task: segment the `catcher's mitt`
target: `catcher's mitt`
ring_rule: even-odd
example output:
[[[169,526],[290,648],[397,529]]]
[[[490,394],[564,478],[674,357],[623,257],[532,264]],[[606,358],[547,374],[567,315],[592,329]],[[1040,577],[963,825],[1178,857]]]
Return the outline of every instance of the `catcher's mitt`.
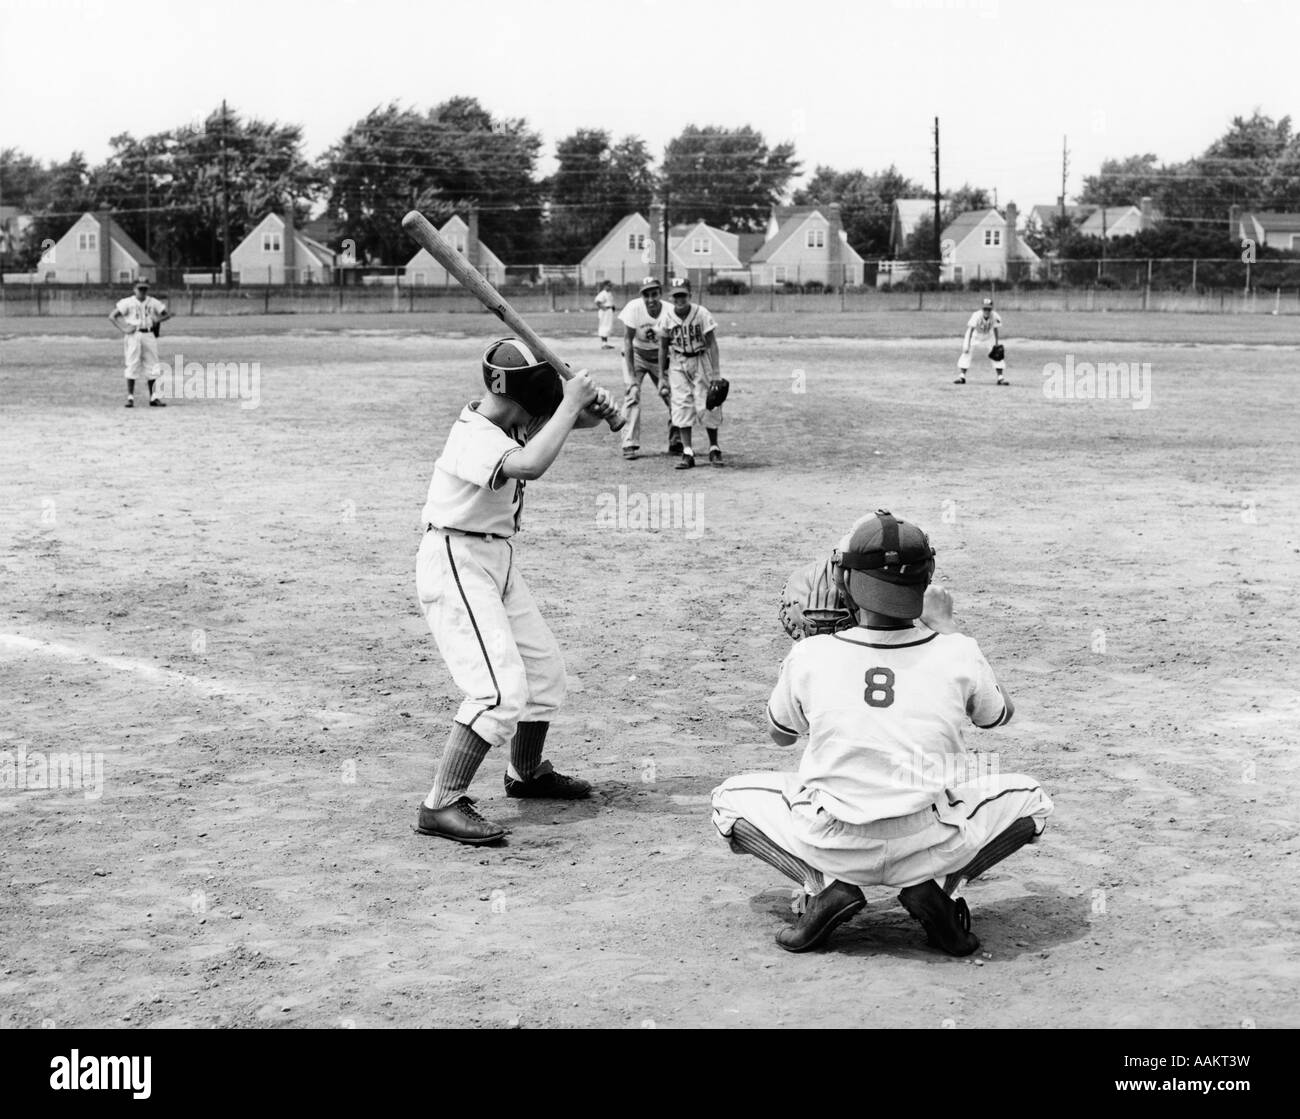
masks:
[[[807,636],[833,633],[853,626],[855,622],[836,582],[833,561],[818,561],[797,570],[789,577],[782,591],[779,617],[786,632],[795,642]]]
[[[721,406],[727,398],[729,393],[729,382],[726,378],[718,377],[710,383],[707,393],[706,402],[707,409],[713,410]]]
[[[1005,353],[1004,346],[1000,343],[993,345],[988,355],[991,361],[1003,361],[1005,358]]]

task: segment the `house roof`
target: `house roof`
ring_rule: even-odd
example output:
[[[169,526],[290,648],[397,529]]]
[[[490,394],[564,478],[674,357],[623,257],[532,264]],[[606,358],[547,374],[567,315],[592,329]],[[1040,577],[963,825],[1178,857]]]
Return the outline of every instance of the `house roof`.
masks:
[[[958,245],[990,215],[995,215],[1005,227],[1005,221],[997,211],[990,209],[968,211],[960,215],[943,230],[941,236],[941,240],[952,240]]]
[[[1134,216],[1141,217],[1141,210],[1136,206],[1131,206],[1097,207],[1086,219],[1079,228],[1081,232],[1095,232],[1100,234],[1103,228],[1108,232],[1125,219]]]
[[[933,200],[927,199],[896,199],[893,204],[901,222],[906,226],[914,224],[923,217],[933,212]]]
[[[1276,212],[1254,212],[1248,215],[1256,224],[1267,232],[1273,231],[1280,232],[1300,232],[1300,214],[1292,214]]]
[[[155,263],[148,253],[132,239],[110,214],[108,220],[108,229],[110,240],[117,242],[122,249],[140,265],[154,267]],[[98,221],[98,215],[88,211],[86,216],[90,216]]]
[[[1047,205],[1037,205],[1032,208],[1029,216],[1030,220],[1045,224],[1060,215],[1062,207],[1059,203]],[[1093,213],[1098,208],[1091,204],[1066,204],[1063,208],[1068,219],[1076,223],[1081,221]]]
[[[295,238],[307,247],[323,264],[332,266],[334,264],[335,252],[299,229]]]
[[[627,215],[616,223],[611,229],[583,258],[581,264],[584,266],[589,265],[630,223],[637,221],[645,225],[648,229],[649,223],[638,211]]]
[[[762,233],[740,233],[738,237],[737,255],[743,265],[747,265],[762,246],[767,236]]]

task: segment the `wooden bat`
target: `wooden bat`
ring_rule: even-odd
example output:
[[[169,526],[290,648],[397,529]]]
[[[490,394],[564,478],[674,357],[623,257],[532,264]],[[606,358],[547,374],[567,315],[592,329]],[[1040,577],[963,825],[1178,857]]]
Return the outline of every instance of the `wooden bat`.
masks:
[[[457,280],[536,354],[545,360],[565,380],[571,379],[574,373],[559,356],[476,268],[469,261],[466,257],[447,241],[419,211],[411,210],[402,220],[402,228]],[[624,427],[624,417],[618,413],[605,417],[612,432]],[[599,413],[599,407],[593,404],[588,410]],[[608,400],[608,394],[601,390],[603,399]]]

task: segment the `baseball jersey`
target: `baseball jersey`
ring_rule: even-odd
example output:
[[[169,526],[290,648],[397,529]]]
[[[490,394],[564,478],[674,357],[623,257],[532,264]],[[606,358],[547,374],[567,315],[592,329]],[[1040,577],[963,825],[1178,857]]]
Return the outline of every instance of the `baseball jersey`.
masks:
[[[611,292],[602,289],[597,294],[595,298],[595,305],[599,311],[613,310],[614,298]]]
[[[634,331],[633,348],[649,355],[658,355],[658,325],[665,305],[661,304],[660,315],[652,315],[647,309],[644,299],[638,298],[628,303],[618,316],[624,326]]]
[[[992,333],[995,329],[1000,330],[1002,325],[1002,321],[999,315],[995,310],[986,321],[981,311],[976,311],[971,315],[967,325],[967,333],[986,341],[992,337]]]
[[[156,321],[160,319],[165,312],[164,303],[149,295],[142,302],[133,296],[127,296],[116,303],[115,310],[122,315],[128,325],[136,329],[150,330]]]
[[[968,721],[985,728],[1002,724],[1008,712],[996,678],[974,639],[960,634],[937,634],[920,623],[907,630],[890,630],[856,627],[834,634],[809,637],[792,646],[767,706],[771,724],[786,733],[809,737],[799,768],[800,782],[814,793],[814,802],[842,821],[856,825],[926,810],[943,793],[945,775],[953,770],[943,759],[964,753],[964,728]]]
[[[476,400],[464,408],[449,434],[441,456],[436,460],[422,516],[424,522],[440,528],[508,537],[518,531],[522,511],[524,480],[506,478],[501,469],[506,458],[523,447],[546,421],[547,417],[537,418],[525,429],[508,432],[479,413]]]
[[[666,303],[656,325],[661,337],[668,337],[670,351],[687,356],[702,353],[707,347],[707,335],[716,329],[716,323],[708,310],[701,305],[691,304],[684,319],[679,319],[674,308]]]

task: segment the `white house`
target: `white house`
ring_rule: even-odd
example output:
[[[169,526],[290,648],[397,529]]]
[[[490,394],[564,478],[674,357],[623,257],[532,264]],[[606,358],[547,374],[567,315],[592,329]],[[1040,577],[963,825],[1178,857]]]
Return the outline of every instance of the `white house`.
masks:
[[[140,279],[154,280],[156,269],[154,261],[118,224],[108,212],[95,213],[87,212],[81,216],[57,242],[46,247],[34,273],[6,276],[6,281],[19,280],[71,284],[124,284]]]
[[[1241,213],[1233,207],[1232,235],[1234,239],[1251,239],[1258,246],[1267,246],[1286,251],[1300,251],[1300,214],[1293,214],[1273,212],[1253,212]]]
[[[1037,263],[1040,259],[1017,232],[1017,211],[1014,203],[1009,203],[1004,216],[995,209],[975,210],[960,215],[941,232],[942,263],[940,277],[944,282],[961,283],[984,280],[1008,280],[1008,262]]]
[[[839,205],[831,204],[782,207],[774,211],[769,225],[770,235],[749,262],[753,286],[763,287],[792,283],[806,284],[814,281],[830,287],[863,284],[864,259],[849,245],[841,224]]]
[[[403,283],[414,286],[455,286],[456,282],[444,268],[422,247],[407,263],[404,270]],[[490,283],[498,287],[504,284],[506,275],[504,263],[480,240],[478,244],[478,259],[476,267]],[[467,255],[469,247],[469,225],[458,215],[453,215],[444,224],[438,232],[461,253]]]
[[[267,214],[231,253],[231,272],[241,285],[303,283],[331,283],[335,259],[332,251],[276,214]]]

